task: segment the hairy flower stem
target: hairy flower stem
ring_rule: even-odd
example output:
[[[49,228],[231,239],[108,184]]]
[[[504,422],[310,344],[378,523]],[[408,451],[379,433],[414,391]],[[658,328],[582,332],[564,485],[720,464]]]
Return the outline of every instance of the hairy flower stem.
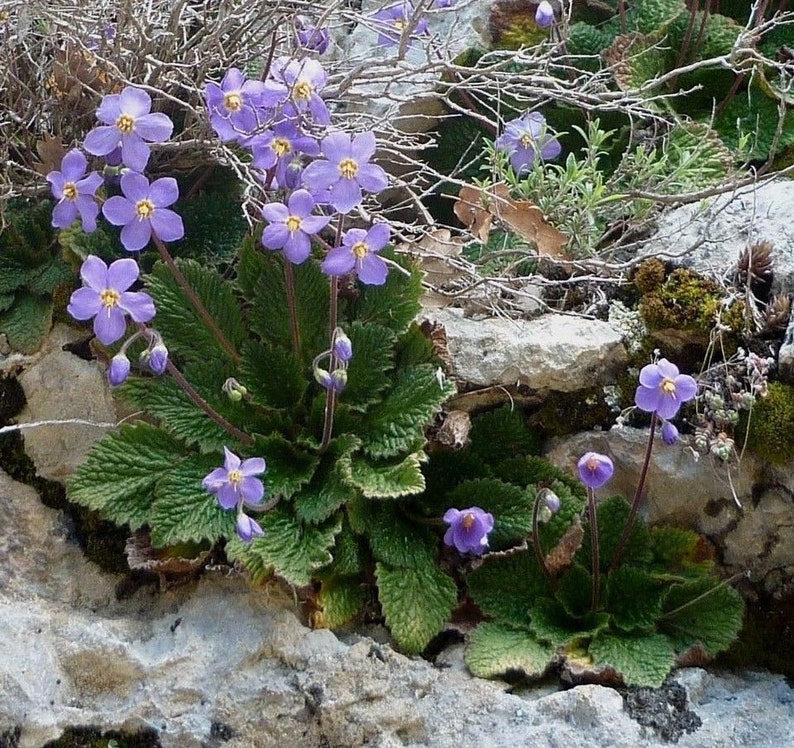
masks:
[[[546,563],[545,556],[541,547],[539,535],[539,511],[541,503],[541,497],[546,493],[542,489],[537,492],[533,505],[532,524],[532,539],[534,551],[540,568],[544,575],[552,591],[556,589],[556,581],[552,575]]]
[[[198,408],[205,412],[211,419],[232,436],[240,442],[248,446],[252,445],[254,441],[252,437],[239,429],[228,421],[216,411],[205,401],[185,378],[169,358],[167,365],[167,371]]]
[[[652,415],[648,441],[643,465],[639,480],[636,488],[630,512],[625,525],[620,539],[610,564],[609,570],[612,571],[617,568],[621,561],[629,538],[631,534],[640,502],[642,497],[650,462],[658,417],[657,413],[655,410]]]
[[[293,350],[297,358],[300,359],[301,353],[300,331],[299,326],[295,289],[294,275],[291,261],[282,253],[282,257],[284,264],[284,271],[287,302],[291,332]]]
[[[590,528],[591,546],[592,574],[592,612],[597,612],[600,602],[600,555],[599,538],[595,496],[593,488],[587,486],[587,502]]]
[[[177,266],[165,245],[160,239],[153,234],[152,238],[163,261],[169,269],[172,275],[189,300],[193,307],[235,364],[239,364],[241,357],[234,347],[219,327]]]
[[[336,400],[336,391],[333,389],[327,389],[327,396],[322,441],[319,449],[320,453],[324,452],[330,443],[333,427],[333,422]],[[338,276],[330,276],[330,285],[329,316],[330,335],[333,337],[333,331],[337,328],[338,306]],[[330,364],[330,371],[334,371],[337,363],[336,357],[332,352]],[[338,247],[341,236],[341,227],[335,243]],[[340,228],[342,222],[340,217]]]

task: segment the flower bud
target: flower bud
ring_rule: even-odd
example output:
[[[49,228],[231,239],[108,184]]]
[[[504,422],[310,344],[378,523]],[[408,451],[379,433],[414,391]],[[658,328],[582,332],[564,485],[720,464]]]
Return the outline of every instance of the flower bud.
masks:
[[[149,351],[145,352],[146,362],[151,371],[158,376],[163,374],[166,370],[168,359],[168,351],[164,344],[160,341],[153,346]]]
[[[554,23],[555,19],[553,7],[548,0],[543,0],[537,7],[535,18],[536,25],[540,28],[548,28]]]
[[[341,361],[347,363],[352,359],[353,355],[352,343],[348,337],[341,328],[338,327],[334,330],[332,346],[332,353]]]
[[[262,536],[266,533],[257,522],[247,515],[240,512],[237,516],[236,527],[237,533],[240,539],[246,543],[250,542],[254,536]]]
[[[609,481],[613,474],[614,468],[612,461],[609,457],[595,452],[588,452],[581,457],[577,465],[580,478],[585,485],[594,489],[602,486]]]
[[[107,373],[107,378],[111,387],[116,387],[122,384],[128,376],[131,368],[131,364],[127,356],[123,353],[117,353],[111,360]]]
[[[661,430],[662,441],[667,445],[670,446],[674,445],[679,439],[679,433],[677,427],[668,421],[664,421]]]
[[[230,377],[226,380],[222,386],[222,390],[227,396],[231,402],[240,402],[248,393],[247,389],[235,379]]]
[[[346,369],[341,368],[333,371],[330,376],[331,378],[331,388],[336,392],[342,392],[346,387],[348,378]]]

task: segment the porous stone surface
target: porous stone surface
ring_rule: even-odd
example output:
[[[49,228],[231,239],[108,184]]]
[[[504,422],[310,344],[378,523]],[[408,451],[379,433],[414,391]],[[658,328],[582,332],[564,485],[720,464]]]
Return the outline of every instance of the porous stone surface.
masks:
[[[627,356],[621,334],[606,322],[567,315],[549,314],[530,320],[495,318],[478,319],[466,317],[462,309],[449,308],[423,311],[422,318],[444,326],[455,379],[473,386],[511,385],[519,384],[540,391],[570,392],[589,389],[607,381],[626,364]]]
[[[240,576],[209,573],[199,583],[159,592],[149,586],[120,601],[114,593],[119,577],[101,572],[81,555],[63,515],[42,505],[31,488],[17,484],[0,471],[0,621],[0,736],[11,736],[21,748],[38,748],[73,725],[91,725],[101,730],[152,731],[164,748],[193,748],[222,745],[234,748],[379,746],[384,748],[528,745],[580,747],[605,746],[654,748],[665,744],[653,729],[643,727],[629,715],[618,692],[594,684],[550,693],[548,685],[511,695],[502,683],[474,679],[458,666],[438,668],[423,660],[406,658],[372,639],[352,634],[345,643],[329,631],[308,629],[299,622],[286,599],[252,587]],[[794,696],[781,677],[764,674],[722,676],[684,670],[703,728],[681,739],[680,746],[774,746],[784,744],[794,725]]]
[[[100,365],[94,361],[86,361],[64,349],[64,345],[74,342],[85,335],[63,325],[56,325],[49,335],[39,355],[33,357],[19,377],[27,402],[26,407],[17,419],[20,424],[52,420],[79,419],[94,423],[116,423],[116,417],[113,402]],[[83,461],[92,444],[107,431],[107,427],[80,425],[47,425],[23,430],[26,451],[35,464],[38,475],[49,480],[64,481]]]
[[[757,185],[750,185],[729,193],[671,210],[660,219],[657,231],[640,249],[640,255],[668,260],[717,278],[732,274],[741,252],[751,244],[761,241],[771,241],[774,272],[773,291],[789,293],[794,291],[794,260],[790,248],[794,242],[794,223],[790,220],[794,210],[794,191],[791,180],[773,179]]]

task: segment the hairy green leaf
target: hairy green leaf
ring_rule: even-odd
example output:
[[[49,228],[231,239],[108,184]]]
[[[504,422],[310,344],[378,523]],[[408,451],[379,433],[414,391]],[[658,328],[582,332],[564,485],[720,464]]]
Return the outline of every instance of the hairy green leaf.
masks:
[[[660,633],[641,636],[620,635],[604,632],[595,637],[591,643],[588,650],[596,665],[609,665],[619,672],[627,685],[660,687],[675,663],[675,653],[672,645],[668,638]]]
[[[401,648],[410,653],[420,653],[440,630],[451,613],[457,601],[457,589],[453,580],[433,565],[421,566],[417,568],[394,568],[382,563],[376,563],[376,572],[379,600],[390,631]]]
[[[582,617],[576,618],[569,616],[559,601],[549,598],[539,598],[532,606],[529,611],[530,619],[530,629],[540,641],[546,642],[556,647],[562,647],[572,645],[591,638],[608,627],[610,618],[606,612],[590,613]]]
[[[621,630],[628,632],[653,629],[661,610],[661,595],[664,585],[660,580],[644,570],[628,566],[623,566],[609,573],[606,586],[607,608],[612,615],[614,625]]]
[[[630,512],[630,505],[622,496],[613,496],[597,503],[597,513],[599,536],[600,565],[601,571],[607,571],[613,558]],[[637,566],[645,565],[651,561],[652,555],[648,529],[639,515],[635,521],[623,555],[622,563]],[[591,540],[588,522],[586,529],[581,558],[589,559],[591,555]]]
[[[539,641],[527,630],[513,628],[495,623],[487,622],[479,625],[469,636],[468,644],[465,654],[465,663],[476,677],[493,678],[508,674],[522,674],[526,677],[539,678],[548,668],[555,653],[554,647]]]
[[[593,578],[589,570],[577,562],[560,576],[557,592],[557,598],[570,616],[575,617],[583,617],[591,611],[593,595]]]
[[[352,620],[360,611],[364,601],[364,593],[359,577],[335,577],[323,582],[317,600],[320,609],[315,626],[319,622],[324,627],[334,629]]]
[[[506,405],[501,408],[481,415],[473,419],[469,437],[471,442],[470,449],[488,463],[496,464],[511,456],[538,453],[540,449],[540,438],[527,426],[523,412]],[[526,482],[537,482],[539,478]]]
[[[345,482],[361,491],[367,498],[394,498],[421,493],[425,487],[424,478],[419,465],[426,459],[424,452],[418,451],[409,455],[400,461],[382,461],[372,463],[357,455],[341,457],[339,463],[341,474]]]
[[[292,499],[297,517],[303,521],[317,524],[324,521],[345,504],[358,496],[358,491],[344,481],[336,464],[331,465],[326,462],[315,473],[310,483],[299,491]]]
[[[347,518],[343,518],[341,531],[336,536],[334,549],[332,549],[333,560],[328,572],[337,576],[351,576],[360,574],[364,571],[365,555],[358,537],[354,533]]]
[[[266,481],[266,486],[270,494],[278,495],[284,499],[288,499],[304,486],[310,482],[319,462],[319,458],[315,455],[303,450],[279,434],[275,433],[269,436],[256,438],[254,450],[256,454],[265,458],[267,466]]]
[[[14,303],[7,311],[0,313],[0,333],[4,333],[12,349],[24,353],[33,353],[40,347],[52,323],[53,302],[50,296],[19,292],[16,296]]]
[[[243,357],[240,368],[240,379],[254,398],[266,406],[274,408],[290,408],[301,400],[309,384],[310,371],[296,356],[291,349],[248,339],[243,345],[242,351]]]
[[[371,404],[382,401],[382,392],[388,387],[390,380],[388,374],[394,367],[393,355],[396,336],[389,328],[373,323],[366,325],[355,322],[345,330],[351,341],[353,349],[353,357],[348,366],[348,383],[341,397],[345,403],[358,410],[363,410]]]

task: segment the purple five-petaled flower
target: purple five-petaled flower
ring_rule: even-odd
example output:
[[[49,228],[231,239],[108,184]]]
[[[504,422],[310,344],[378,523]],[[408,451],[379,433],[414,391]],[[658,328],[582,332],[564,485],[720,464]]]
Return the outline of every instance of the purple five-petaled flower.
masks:
[[[150,113],[151,99],[145,91],[128,86],[119,94],[109,94],[104,97],[97,111],[97,118],[104,124],[96,127],[85,138],[84,147],[91,154],[101,156],[109,154],[120,146],[123,163],[130,169],[140,172],[144,170],[149,159],[150,149],[145,141],[159,143],[169,139],[173,130],[173,124],[169,117],[162,113]]]
[[[613,462],[608,456],[594,452],[588,452],[583,455],[578,462],[577,466],[580,478],[587,487],[592,489],[599,488],[609,481],[614,472]]]
[[[354,271],[363,283],[371,285],[381,285],[385,282],[388,272],[388,266],[377,254],[389,241],[390,229],[387,223],[377,223],[367,231],[360,229],[350,229],[343,236],[341,246],[331,249],[322,263],[322,271],[331,276],[340,276]]]
[[[273,80],[283,85],[288,89],[291,102],[296,114],[300,115],[307,111],[311,113],[314,122],[319,125],[329,125],[331,120],[327,106],[319,94],[328,82],[328,75],[320,63],[316,60],[309,58],[298,60],[287,57],[280,57],[273,62],[270,74]]]
[[[444,543],[449,546],[454,547],[461,553],[481,554],[488,548],[488,534],[493,530],[494,524],[493,515],[478,507],[472,507],[462,510],[451,508],[444,514],[443,519],[449,526],[444,536]]]
[[[152,233],[162,241],[176,241],[184,237],[184,228],[181,216],[166,207],[175,202],[179,197],[177,181],[173,178],[165,177],[150,183],[143,175],[133,172],[128,172],[121,177],[121,189],[124,196],[113,196],[106,201],[102,209],[103,214],[110,223],[123,227],[121,233],[121,242],[127,251],[140,251],[149,243]]]
[[[65,154],[61,163],[61,171],[50,171],[45,178],[51,183],[53,196],[59,201],[53,210],[52,225],[58,228],[67,228],[80,214],[83,229],[87,234],[96,230],[96,220],[99,210],[94,196],[97,189],[103,182],[102,176],[95,171],[86,175],[87,161],[82,152],[76,148]]]
[[[253,154],[253,166],[258,169],[265,170],[275,168],[275,174],[277,181],[281,184],[287,181],[286,174],[292,161],[304,154],[308,156],[315,156],[319,154],[319,145],[313,137],[301,133],[293,122],[286,120],[278,123],[253,138],[249,144]]]
[[[368,163],[376,149],[376,140],[373,132],[361,133],[352,138],[345,132],[334,132],[322,139],[321,150],[325,160],[319,159],[312,162],[303,170],[303,184],[316,198],[328,191],[329,204],[339,212],[346,213],[362,201],[362,189],[371,192],[380,192],[388,186],[388,179],[384,170],[379,166]]]
[[[495,144],[496,149],[508,154],[511,165],[517,175],[528,172],[538,157],[544,161],[556,158],[561,152],[561,146],[558,140],[547,132],[545,117],[538,112],[529,112],[506,124],[504,133],[496,139]]]
[[[412,25],[411,34],[411,40],[416,36],[426,33],[428,27],[427,20],[422,16],[412,24],[416,10],[410,2],[404,1],[386,7],[376,13],[372,17],[375,22],[375,27],[378,31],[377,44],[381,46],[393,46],[398,44],[406,28]]]
[[[269,203],[262,208],[262,215],[269,222],[262,233],[262,242],[265,247],[272,250],[283,249],[286,256],[292,263],[299,264],[307,259],[311,251],[311,235],[317,233],[329,223],[331,217],[311,215],[316,205],[312,195],[308,191],[301,189],[291,193],[286,206],[281,203]]]
[[[329,30],[324,27],[318,27],[308,24],[304,16],[296,16],[296,35],[295,46],[304,50],[317,52],[320,56],[328,50],[330,43],[330,39]]]
[[[265,473],[266,465],[264,458],[256,457],[243,460],[224,446],[225,459],[224,466],[214,469],[203,479],[202,486],[211,493],[215,494],[221,507],[225,509],[231,509],[246,504],[255,506],[261,503],[264,496],[264,486],[262,481],[254,476]]]
[[[647,365],[641,369],[639,378],[640,384],[635,393],[635,403],[641,410],[652,413],[656,412],[659,417],[666,420],[674,417],[683,403],[693,399],[697,392],[697,383],[691,376],[680,374],[678,367],[662,357],[657,363]]]
[[[108,267],[101,258],[91,255],[83,262],[80,273],[85,286],[72,292],[67,310],[71,316],[78,320],[94,319],[94,330],[97,337],[103,344],[108,345],[120,339],[126,330],[126,313],[136,322],[147,322],[153,318],[156,312],[153,300],[148,294],[141,292],[131,292],[126,290],[138,280],[139,270],[137,263],[129,257],[115,261]]]

